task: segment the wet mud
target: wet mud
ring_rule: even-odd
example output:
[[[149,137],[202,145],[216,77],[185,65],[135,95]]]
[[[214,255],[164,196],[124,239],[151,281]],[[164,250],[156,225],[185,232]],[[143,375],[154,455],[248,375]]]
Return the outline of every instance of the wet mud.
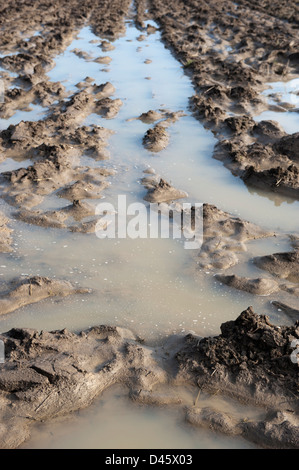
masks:
[[[239,176],[249,185],[288,195],[299,199],[298,163],[295,149],[298,144],[298,134],[289,135],[274,121],[255,122],[255,116],[270,106],[261,94],[267,83],[290,80],[299,75],[297,26],[299,13],[295,1],[283,6],[278,2],[261,5],[257,2],[241,1],[237,2],[189,0],[185,2],[178,0],[166,4],[161,0],[152,0],[150,10],[161,27],[163,39],[183,65],[192,78],[196,93],[189,101],[194,113],[207,127],[213,131],[219,142],[215,149],[214,157],[221,160],[234,174]],[[295,105],[290,106],[297,112]]]
[[[87,406],[104,390],[116,384],[127,387],[129,395],[134,402],[154,406],[175,406],[184,408],[186,420],[196,426],[205,427],[229,435],[239,435],[264,447],[296,448],[298,444],[298,421],[295,415],[298,411],[297,382],[298,366],[289,361],[290,348],[289,337],[299,338],[298,323],[292,327],[279,327],[271,325],[267,317],[257,315],[249,308],[234,321],[223,323],[220,336],[202,339],[191,334],[184,337],[170,337],[159,347],[153,348],[146,345],[128,330],[112,327],[100,326],[75,334],[68,331],[39,332],[31,329],[13,329],[0,336],[6,347],[7,359],[5,364],[0,366],[1,446],[7,448],[19,447],[30,435],[30,429],[36,423],[70,413]],[[220,410],[201,406],[200,393],[218,393],[239,400],[243,403],[258,405],[265,408],[264,417],[259,421],[250,422],[239,420]],[[181,383],[194,387],[194,393],[197,397],[194,406],[187,406],[178,388]],[[161,390],[167,383],[168,389]]]
[[[295,2],[235,2],[191,0],[184,1],[136,0],[132,9],[131,1],[49,1],[21,2],[9,0],[0,3],[0,25],[2,32],[0,47],[0,78],[4,85],[4,99],[0,106],[0,118],[7,121],[19,110],[27,110],[36,105],[44,108],[44,116],[38,120],[21,121],[0,131],[0,163],[10,159],[20,162],[19,168],[3,171],[0,175],[0,197],[10,207],[6,214],[0,212],[0,254],[10,253],[20,224],[72,232],[84,237],[96,231],[95,203],[106,196],[117,172],[109,164],[109,140],[114,131],[107,125],[121,113],[125,101],[111,82],[98,83],[88,75],[71,90],[62,82],[52,82],[47,75],[55,65],[55,58],[69,46],[87,24],[99,39],[99,56],[93,56],[78,48],[72,50],[74,57],[103,67],[110,64],[115,39],[126,32],[125,21],[129,14],[138,28],[140,47],[148,36],[160,29],[164,43],[181,63],[192,80],[194,91],[189,104],[194,115],[218,139],[213,155],[250,188],[258,188],[299,200],[298,133],[288,134],[280,124],[272,120],[256,121],[258,114],[271,109],[298,112],[294,105],[286,106],[278,100],[276,108],[267,101],[262,93],[270,82],[287,81],[299,75],[298,48],[299,9]],[[164,338],[156,348],[146,344],[131,331],[113,326],[98,326],[76,333],[65,330],[48,332],[16,327],[0,336],[5,345],[6,361],[0,365],[0,448],[17,448],[30,437],[30,429],[36,423],[67,415],[87,406],[106,389],[116,384],[126,387],[132,400],[137,403],[152,406],[182,407],[187,423],[229,435],[241,436],[263,447],[282,448],[298,448],[298,362],[290,360],[295,349],[290,345],[299,339],[298,312],[299,281],[298,272],[299,252],[298,234],[288,234],[292,251],[253,256],[250,243],[255,240],[280,240],[285,234],[268,230],[208,203],[203,204],[203,246],[193,257],[193,271],[206,271],[220,284],[255,295],[267,296],[274,307],[289,316],[290,326],[276,326],[264,315],[258,315],[249,307],[234,321],[222,323],[220,336],[201,338],[193,334]],[[10,314],[21,307],[49,298],[88,294],[91,290],[73,285],[69,280],[35,275],[3,282],[0,291],[0,315]],[[184,114],[181,110],[148,109],[129,120],[149,125],[140,144],[157,158],[171,143],[173,126]],[[184,188],[176,188],[165,174],[159,176],[153,168],[146,170],[140,182],[147,192],[142,198],[149,203],[170,204],[180,213],[184,211],[182,203],[188,196]],[[223,395],[239,402],[261,407],[262,419],[249,422],[210,407],[201,406],[201,392]],[[197,398],[193,407],[188,406],[175,388],[182,384],[192,387]],[[236,270],[242,262],[259,270],[250,277]],[[103,125],[84,123],[92,115],[102,118]],[[50,207],[53,196],[60,201],[59,207]],[[157,25],[146,24],[146,20],[155,20]],[[91,162],[101,162],[101,166],[94,166]]]

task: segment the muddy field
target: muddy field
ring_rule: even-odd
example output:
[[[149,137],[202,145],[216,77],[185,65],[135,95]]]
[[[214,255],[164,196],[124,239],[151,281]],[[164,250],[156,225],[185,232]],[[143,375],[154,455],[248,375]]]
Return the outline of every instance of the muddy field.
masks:
[[[232,299],[240,292],[267,307],[266,311],[255,312],[249,305],[242,305],[236,317],[221,322],[220,333],[204,337],[196,327],[186,334],[161,334],[158,342],[151,344],[129,329],[118,310],[119,325],[86,322],[86,328],[72,328],[72,321],[50,332],[14,323],[14,318],[25,306],[41,305],[40,314],[51,299],[73,298],[85,302],[93,295],[101,309],[102,294],[112,299],[134,297],[129,284],[119,292],[103,288],[98,298],[91,288],[51,267],[49,276],[40,273],[39,262],[46,273],[48,258],[31,256],[29,235],[25,252],[18,247],[19,237],[31,227],[59,237],[74,237],[78,246],[92,242],[99,219],[95,212],[96,203],[124,189],[125,172],[132,172],[121,148],[117,151],[122,165],[114,164],[109,143],[114,133],[113,124],[126,105],[127,96],[120,95],[116,84],[87,75],[71,89],[64,80],[54,81],[50,77],[57,61],[86,27],[96,39],[90,40],[98,56],[78,47],[69,50],[73,57],[108,74],[119,39],[125,36],[128,20],[138,31],[139,50],[145,49],[147,39],[159,32],[164,45],[169,49],[192,82],[193,92],[186,106],[199,125],[213,136],[215,143],[211,157],[220,162],[248,192],[260,191],[278,206],[286,202],[296,208],[299,197],[299,132],[289,133],[279,121],[256,118],[263,113],[272,112],[298,121],[299,87],[292,87],[289,102],[274,92],[268,100],[264,93],[271,83],[295,81],[299,75],[299,8],[295,1],[254,1],[148,0],[122,1],[0,0],[0,77],[4,92],[0,105],[0,165],[0,190],[1,203],[0,252],[2,268],[12,260],[28,258],[32,274],[10,273],[0,284],[0,316],[9,316],[11,328],[0,335],[5,347],[5,361],[0,366],[0,448],[17,448],[30,439],[31,429],[39,423],[68,415],[88,406],[105,390],[117,384],[127,388],[130,399],[140,406],[179,408],[188,424],[252,442],[260,447],[299,448],[298,358],[295,351],[299,341],[299,232],[279,221],[276,230],[255,222],[256,203],[251,206],[252,218],[247,220],[235,213],[233,200],[230,210],[223,210],[221,194],[218,205],[203,199],[203,246],[192,253],[184,273],[197,279],[206,276],[221,290],[224,285]],[[153,168],[165,149],[171,149],[175,126],[184,119],[185,111],[160,106],[126,118],[127,123],[144,133],[139,143],[140,152],[147,152],[153,163],[142,171],[137,167],[138,190],[135,194],[139,202],[158,203],[182,216],[189,188],[175,183],[165,167],[162,175]],[[260,410],[260,419],[248,420],[216,408],[201,406],[201,394],[219,395]],[[36,106],[42,111],[42,117],[9,123],[21,112],[30,115]],[[179,393],[181,386],[189,387],[195,396],[191,407]],[[260,242],[264,252],[253,250],[252,242]],[[273,244],[287,246],[286,250],[274,250]],[[148,57],[143,63],[150,68],[153,60]],[[139,79],[150,83],[151,75]]]

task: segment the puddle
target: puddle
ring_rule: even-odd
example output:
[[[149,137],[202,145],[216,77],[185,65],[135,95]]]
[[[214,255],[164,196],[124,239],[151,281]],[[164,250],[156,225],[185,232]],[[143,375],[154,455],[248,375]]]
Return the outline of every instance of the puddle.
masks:
[[[0,278],[10,279],[16,276],[41,275],[67,279],[76,284],[94,289],[91,295],[45,301],[18,310],[0,319],[0,331],[6,331],[13,327],[24,327],[49,330],[65,328],[75,331],[99,324],[109,324],[127,327],[153,343],[169,333],[194,331],[198,335],[218,334],[221,323],[235,318],[250,305],[258,312],[269,314],[274,321],[285,321],[284,315],[276,315],[268,299],[257,297],[222,286],[208,273],[199,272],[194,277],[194,253],[184,249],[180,240],[100,240],[93,234],[84,236],[17,223],[12,254],[4,255],[0,271]],[[270,229],[280,230],[286,233],[298,230],[298,202],[265,192],[248,189],[239,178],[234,178],[221,163],[211,158],[215,140],[210,132],[206,130],[188,112],[188,99],[194,92],[190,81],[178,63],[161,42],[159,32],[147,36],[144,41],[137,40],[141,33],[127,20],[127,34],[113,43],[116,48],[107,53],[112,60],[109,65],[84,60],[71,51],[76,48],[86,52],[94,58],[106,55],[99,46],[99,39],[86,26],[63,54],[56,58],[56,67],[47,74],[52,81],[62,81],[68,91],[75,92],[77,83],[89,75],[99,84],[109,81],[116,87],[115,97],[122,99],[124,103],[116,119],[106,120],[93,114],[86,119],[85,124],[99,124],[116,132],[109,140],[110,160],[104,164],[116,168],[117,174],[111,180],[111,187],[105,191],[105,201],[115,203],[118,194],[126,194],[129,202],[142,202],[145,191],[140,181],[146,168],[151,166],[176,187],[188,192],[190,202],[207,202]],[[181,425],[176,412],[131,406],[124,398],[110,392],[97,401],[90,409],[79,413],[68,422],[39,426],[27,447],[114,448],[175,448],[250,447],[243,440],[222,438],[206,431],[197,431]],[[151,109],[157,110],[163,108],[175,111],[183,110],[186,115],[169,128],[170,145],[158,155],[150,153],[142,147],[142,138],[150,126],[138,120],[127,121]],[[39,107],[34,107],[32,116],[19,110],[11,119],[15,122],[38,119]],[[47,204],[49,208],[68,204],[54,195]],[[11,160],[0,164],[0,172],[20,163]],[[280,251],[277,239],[268,242],[269,252]],[[1,201],[0,208],[5,212],[14,210]],[[262,252],[260,242],[256,242],[256,253]],[[104,162],[93,162],[94,166],[102,166]],[[87,162],[87,155],[80,162]],[[139,432],[141,426],[145,433]]]
[[[194,276],[190,268],[195,262],[188,250],[184,250],[180,242],[173,240],[104,240],[99,240],[93,235],[82,238],[79,234],[70,235],[54,229],[46,229],[20,224],[15,243],[16,255],[7,255],[0,272],[0,276],[5,279],[19,275],[41,275],[68,279],[72,282],[93,289],[93,293],[86,296],[71,297],[59,300],[53,299],[22,308],[0,319],[0,330],[7,331],[13,327],[27,326],[32,328],[49,330],[66,328],[77,331],[98,324],[114,324],[131,329],[151,342],[172,333],[193,331],[201,335],[218,334],[220,326],[223,321],[235,319],[239,313],[250,305],[262,313],[275,314],[268,298],[260,298],[219,285],[212,276],[203,271]],[[273,250],[279,251],[280,247],[273,243]]]
[[[8,171],[12,171],[16,170],[20,168],[27,167],[32,164],[32,161],[29,159],[27,159],[19,161],[18,159],[7,158],[2,162],[0,164],[0,169],[1,173],[4,172]]]
[[[291,111],[280,112],[270,111],[266,111],[255,117],[255,121],[259,122],[263,120],[270,120],[278,122],[286,132],[290,134],[298,132],[299,126],[299,112]]]
[[[277,110],[272,110],[266,111],[255,117],[255,121],[259,122],[263,120],[273,120],[278,122],[287,133],[296,133],[299,129],[299,79],[295,78],[287,82],[277,82],[269,83],[269,88],[262,93],[267,99],[269,105],[278,108]]]
[[[299,106],[299,78],[295,78],[287,82],[273,82],[269,84],[270,88],[262,93],[269,98],[269,103],[274,104],[278,102],[291,104],[292,106],[297,107]]]
[[[25,449],[119,449],[210,449],[215,448],[251,449],[256,448],[241,438],[224,437],[206,430],[198,430],[183,423],[183,413],[177,410],[166,410],[132,404],[121,390],[115,389],[104,393],[98,400],[86,410],[80,411],[70,420],[55,423],[39,425],[34,431],[32,442],[21,447]]]
[[[10,125],[15,125],[22,121],[37,121],[44,118],[46,115],[46,109],[40,105],[34,104],[31,103],[26,110],[18,110],[10,117],[6,119],[0,119],[0,131],[5,130]],[[0,169],[2,172],[2,167]]]

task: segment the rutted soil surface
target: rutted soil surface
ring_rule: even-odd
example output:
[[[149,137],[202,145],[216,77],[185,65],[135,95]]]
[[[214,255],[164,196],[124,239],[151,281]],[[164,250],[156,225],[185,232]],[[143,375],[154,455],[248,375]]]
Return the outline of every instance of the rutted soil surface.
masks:
[[[297,299],[299,294],[298,261],[298,236],[289,237],[293,251],[257,257],[246,256],[260,269],[260,276],[255,279],[230,272],[243,258],[252,240],[279,236],[207,203],[203,205],[203,247],[194,257],[197,268],[211,271],[219,282],[254,295],[269,295],[275,306],[286,313],[294,324],[290,326],[273,326],[267,317],[257,315],[249,307],[236,321],[223,323],[220,336],[202,339],[193,335],[167,338],[156,348],[145,345],[130,331],[114,327],[98,326],[77,334],[68,331],[44,332],[16,328],[0,336],[5,343],[6,363],[0,366],[0,447],[16,448],[29,437],[31,424],[66,414],[87,406],[102,391],[116,383],[127,386],[134,401],[155,405],[185,406],[184,399],[175,394],[163,394],[159,388],[166,385],[173,391],[176,385],[187,384],[200,391],[216,392],[243,402],[256,405],[267,411],[261,421],[245,422],[216,409],[200,407],[200,399],[185,411],[188,423],[233,435],[240,435],[264,447],[298,448],[298,363],[290,360],[299,336]],[[0,1],[0,66],[6,71],[0,71],[5,90],[4,102],[0,106],[0,118],[8,119],[18,111],[36,103],[46,109],[45,117],[37,121],[22,121],[0,132],[0,161],[10,158],[31,161],[31,165],[0,173],[1,197],[13,208],[12,219],[0,213],[0,252],[9,254],[18,222],[76,232],[84,236],[94,232],[97,221],[92,202],[101,198],[108,189],[114,171],[104,166],[95,168],[81,164],[81,157],[86,155],[97,161],[109,159],[108,141],[112,131],[101,126],[83,124],[88,115],[97,114],[104,119],[115,119],[123,105],[112,82],[98,83],[90,76],[78,83],[76,92],[68,92],[62,82],[52,83],[46,74],[54,67],[56,56],[65,50],[83,27],[89,25],[99,38],[101,53],[105,54],[114,49],[113,40],[125,31],[125,19],[129,12],[131,1],[23,1]],[[195,115],[219,138],[214,155],[247,184],[299,198],[298,133],[289,136],[275,121],[255,122],[254,115],[271,107],[261,95],[267,82],[291,79],[299,73],[298,52],[299,9],[295,2],[239,2],[191,0],[184,1],[136,0],[134,18],[140,31],[139,42],[157,30],[154,26],[144,24],[144,19],[155,19],[160,26],[163,39],[176,55],[192,78],[195,90],[190,105]],[[49,297],[89,293],[65,280],[35,276],[1,285],[0,315]],[[181,111],[148,110],[136,118],[152,126],[144,135],[143,144],[150,152],[158,153],[169,144],[170,134],[167,129],[182,116]],[[144,198],[148,202],[168,204],[188,197],[183,188],[177,189],[168,182],[168,175],[157,175],[153,169],[140,181],[148,191]],[[75,48],[73,53],[84,60],[107,65],[112,59],[106,55],[95,58]],[[40,207],[54,194],[65,200],[65,205],[54,211]],[[170,206],[180,214],[184,210],[180,201]],[[277,296],[284,293],[283,302]]]
[[[161,27],[163,40],[174,52],[192,78],[196,92],[190,103],[195,115],[213,131],[219,140],[214,156],[224,162],[234,174],[239,175],[247,184],[299,198],[298,148],[298,134],[288,136],[276,122],[269,121],[255,122],[254,116],[264,110],[269,109],[269,105],[261,95],[266,83],[273,81],[285,81],[299,74],[298,49],[299,45],[298,32],[299,12],[298,5],[294,2],[263,2],[262,7],[258,1],[248,2],[243,0],[238,2],[212,0],[208,2],[201,0],[174,1],[165,3],[161,0],[152,0],[150,10]],[[139,12],[139,21],[142,21],[141,6]]]
[[[89,405],[96,396],[114,384],[122,384],[128,388],[130,397],[138,403],[159,406],[176,406],[185,409],[186,420],[196,426],[205,427],[230,435],[240,435],[264,447],[297,448],[298,440],[298,365],[290,362],[290,338],[299,338],[298,324],[292,327],[274,327],[266,317],[257,315],[250,309],[241,314],[237,320],[222,324],[220,336],[202,339],[191,335],[184,337],[170,337],[160,347],[152,348],[141,343],[130,331],[114,327],[100,326],[75,334],[66,330],[47,332],[25,329],[13,329],[0,336],[6,345],[7,359],[5,364],[0,366],[0,413],[1,417],[0,438],[1,447],[10,448],[16,447],[29,438],[31,426],[35,423],[70,413]],[[265,407],[264,417],[259,421],[238,420],[229,414],[211,407],[201,407],[200,393],[206,391],[237,399],[247,404],[253,404]],[[194,395],[199,394],[193,407],[187,406],[177,387],[182,383],[194,386]]]

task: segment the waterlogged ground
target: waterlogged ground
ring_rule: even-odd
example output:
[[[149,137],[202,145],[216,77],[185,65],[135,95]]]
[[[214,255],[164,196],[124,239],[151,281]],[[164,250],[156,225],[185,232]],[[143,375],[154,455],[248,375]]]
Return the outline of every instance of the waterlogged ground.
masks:
[[[130,402],[121,389],[115,389],[103,394],[100,400],[86,410],[82,411],[75,417],[67,421],[57,422],[55,426],[46,424],[38,426],[33,435],[31,441],[22,448],[77,449],[145,449],[149,448],[156,449],[224,449],[232,446],[232,439],[206,431],[199,431],[186,424],[182,424],[182,415],[180,411],[157,409],[150,407],[138,407]],[[234,449],[252,449],[258,448],[242,439],[234,439],[233,445]],[[236,412],[234,407],[227,403],[221,403],[221,407],[230,408]],[[185,391],[188,400],[192,404],[192,396]]]
[[[25,324],[29,327],[51,329],[67,327],[75,331],[95,324],[113,322],[133,329],[139,334],[152,340],[173,332],[194,330],[201,335],[218,333],[221,322],[235,318],[245,305],[253,305],[257,311],[263,309],[276,320],[278,315],[267,300],[220,286],[209,273],[202,270],[194,276],[190,271],[193,250],[184,250],[182,240],[152,239],[137,240],[123,239],[100,240],[94,235],[83,236],[18,223],[16,243],[17,253],[10,256],[0,270],[0,276],[31,275],[54,276],[69,279],[76,284],[93,289],[93,293],[86,298],[47,301],[40,305],[31,305],[0,319],[2,331]],[[78,57],[72,51],[76,48],[86,52],[93,57],[98,53],[99,38],[92,33],[88,27],[83,28],[64,53],[57,57],[54,69],[48,74],[51,79],[66,84],[69,91],[75,90],[75,84],[91,75],[99,84],[106,79],[115,85],[117,97],[121,98],[124,104],[116,118],[105,120],[104,125],[116,133],[109,138],[110,160],[105,162],[105,167],[117,170],[103,202],[111,202],[117,211],[118,194],[127,196],[127,204],[142,201],[145,191],[140,181],[148,167],[154,167],[157,173],[168,178],[176,187],[184,189],[189,195],[185,202],[208,202],[257,223],[263,222],[264,228],[291,232],[297,228],[299,222],[293,215],[298,203],[293,201],[289,204],[277,195],[275,203],[267,197],[250,193],[244,184],[228,172],[221,163],[210,158],[215,141],[211,132],[204,129],[188,111],[188,97],[193,93],[190,80],[168,50],[163,46],[158,32],[150,35],[143,41],[138,41],[140,33],[131,21],[127,21],[127,34],[114,42],[115,49],[109,52],[111,63],[102,67]],[[162,108],[185,113],[171,128],[171,144],[159,154],[149,153],[140,143],[148,125],[139,120],[132,120],[148,110]],[[290,246],[288,236],[272,239],[250,242],[250,256],[288,250]],[[64,206],[64,201],[54,195],[38,207],[54,209]],[[0,164],[3,171],[26,165],[26,161],[19,162],[9,159]],[[104,165],[87,156],[81,158],[82,164],[95,168]],[[103,119],[92,113],[85,121],[86,125],[93,123],[103,125]],[[255,267],[246,264],[238,269],[245,275],[259,271]],[[144,63],[147,58],[151,60],[150,64]]]
[[[253,278],[273,278],[251,261],[256,257],[293,251],[293,237],[298,234],[298,198],[245,184],[237,175],[227,169],[223,162],[212,158],[218,134],[197,120],[190,109],[189,100],[195,91],[189,75],[162,42],[158,24],[146,19],[143,32],[137,28],[134,20],[136,12],[133,8],[126,20],[124,34],[107,44],[109,50],[105,51],[102,42],[107,37],[94,34],[92,27],[87,24],[69,39],[63,52],[56,55],[46,75],[51,82],[60,82],[66,89],[65,101],[88,83],[100,85],[109,81],[115,88],[112,98],[122,102],[118,112],[105,118],[95,109],[80,120],[82,126],[99,126],[112,131],[108,136],[104,152],[106,159],[96,158],[87,150],[79,156],[80,168],[113,170],[101,197],[88,199],[93,212],[101,201],[111,203],[117,212],[118,195],[126,195],[127,204],[143,202],[147,192],[142,179],[146,176],[157,175],[189,195],[181,201],[192,203],[208,203],[231,215],[258,225],[272,236],[242,239],[236,250],[242,245],[237,263],[223,267],[197,264],[199,253],[194,250],[186,250],[182,240],[166,239],[100,239],[93,233],[76,233],[14,217],[15,207],[2,200],[0,210],[10,218],[14,233],[11,253],[1,256],[0,279],[8,281],[16,277],[27,278],[38,275],[55,279],[67,279],[76,287],[92,289],[87,295],[77,294],[63,298],[55,297],[20,308],[0,318],[0,331],[4,332],[17,326],[49,331],[66,328],[75,332],[97,325],[109,324],[128,328],[152,346],[173,333],[193,333],[200,336],[219,334],[222,322],[234,319],[250,305],[259,313],[267,314],[274,324],[292,324],[292,319],[285,311],[272,305],[271,300],[289,303],[289,292],[282,290],[274,295],[264,294],[257,295],[233,288],[214,278],[217,273]],[[240,437],[224,437],[206,430],[198,431],[182,423],[179,411],[129,405],[124,392],[108,391],[88,409],[65,421],[39,425],[24,448],[216,448],[254,448]],[[298,78],[283,82],[270,82],[262,95],[269,108],[253,116],[256,123],[265,120],[276,120],[288,134],[298,131]],[[178,114],[166,127],[170,143],[159,152],[149,151],[143,143],[144,136],[156,123],[137,118],[151,109],[160,113],[160,124],[168,115]],[[8,117],[0,120],[0,130],[24,121],[37,122],[51,115],[60,101],[56,100],[48,106],[27,102]],[[67,200],[60,197],[58,187],[33,208],[42,211],[59,211],[65,207]],[[13,156],[0,162],[0,172],[11,172],[34,164],[34,158]],[[218,399],[217,408],[246,418],[260,414],[258,409],[239,409],[231,403]],[[186,393],[186,401],[194,401],[193,391]],[[27,40],[36,40],[40,33],[38,29]],[[224,43],[225,56],[230,53],[229,43]],[[290,109],[280,107],[282,102],[291,104]]]

